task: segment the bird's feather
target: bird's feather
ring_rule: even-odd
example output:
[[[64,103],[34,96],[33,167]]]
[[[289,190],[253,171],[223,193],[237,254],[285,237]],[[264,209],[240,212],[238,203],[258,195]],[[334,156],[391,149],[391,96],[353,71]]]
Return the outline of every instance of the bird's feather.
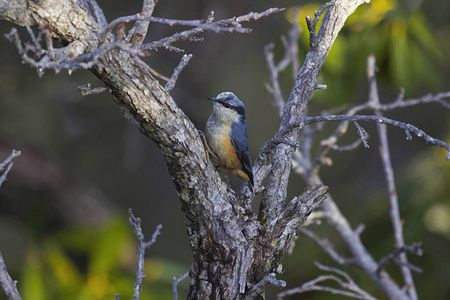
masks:
[[[230,139],[233,146],[236,151],[236,153],[243,165],[243,171],[248,175],[250,183],[252,187],[254,186],[252,169],[252,165],[250,153],[248,145],[248,140],[247,125],[245,119],[241,122],[237,123],[236,122],[231,125],[231,130]]]

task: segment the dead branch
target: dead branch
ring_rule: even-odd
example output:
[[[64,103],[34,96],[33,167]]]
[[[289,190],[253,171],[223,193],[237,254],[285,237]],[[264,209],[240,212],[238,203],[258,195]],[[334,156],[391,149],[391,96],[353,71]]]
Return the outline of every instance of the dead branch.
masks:
[[[179,75],[182,71],[187,65],[192,57],[194,56],[191,54],[188,55],[184,54],[180,62],[176,68],[175,67],[174,72],[172,76],[165,86],[164,88],[169,94],[174,87]]]
[[[277,295],[278,299],[279,300],[289,295],[298,294],[310,291],[324,291],[332,293],[346,296],[351,297],[355,299],[376,300],[376,298],[360,288],[352,279],[347,273],[343,271],[338,269],[325,266],[320,264],[316,262],[316,266],[321,270],[336,274],[334,275],[322,275],[314,279],[303,284],[299,287],[287,290],[282,292]],[[332,280],[339,284],[342,289],[333,288],[328,286],[319,285],[318,283],[322,282],[328,280]],[[337,275],[342,277],[335,276]]]
[[[380,146],[379,148],[387,185],[390,210],[390,214],[396,245],[400,249],[404,246],[403,227],[400,215],[397,193],[394,180],[394,172],[390,157],[386,125],[382,124],[377,124],[377,128]],[[375,73],[375,55],[370,55],[367,60],[367,75],[369,83],[369,98],[368,102],[374,107],[378,107],[380,103]],[[410,269],[406,266],[401,265],[400,268],[403,278],[404,283],[408,288],[407,293],[412,300],[417,300],[417,294]],[[406,265],[408,262],[405,252],[398,252],[400,262]],[[381,117],[383,116],[382,111],[375,109],[375,115]],[[411,135],[408,129],[406,139],[411,141]],[[381,269],[379,265],[377,272],[379,272]]]
[[[0,172],[4,171],[2,175],[0,177],[0,187],[1,187],[12,167],[14,163],[11,161],[15,158],[20,156],[21,154],[21,152],[16,150],[12,150],[11,154],[2,162],[0,164]],[[6,166],[6,171],[5,169]]]
[[[401,254],[408,252],[413,254],[417,256],[421,256],[423,254],[423,250],[421,248],[422,243],[414,243],[410,245],[403,245],[399,247],[392,252],[382,258],[379,262],[376,272],[380,273],[391,260],[395,262],[402,267],[404,267],[415,271],[421,274],[422,270],[421,269],[408,263],[408,262],[401,258]],[[406,284],[412,284],[410,282]]]
[[[6,268],[6,267],[1,251],[0,254],[0,283],[8,299],[9,300],[22,300],[22,299],[17,289],[17,281],[14,281],[9,274]]]
[[[178,294],[177,287],[180,282],[185,279],[189,276],[189,272],[187,272],[184,274],[179,276],[178,278],[174,277],[173,278],[173,286],[172,284],[173,292],[173,296],[174,300],[178,300]]]
[[[145,253],[146,249],[153,245],[156,241],[156,237],[160,234],[160,231],[163,225],[158,225],[152,235],[152,238],[146,242],[145,241],[144,235],[141,228],[140,222],[141,222],[140,218],[136,218],[133,214],[131,209],[129,209],[129,214],[130,216],[129,221],[131,225],[132,225],[134,229],[134,233],[138,240],[138,246],[139,258],[137,274],[137,278],[134,289],[135,293],[134,294],[133,300],[138,300],[139,296],[142,286],[142,281],[146,275],[143,272],[144,263],[145,259]]]

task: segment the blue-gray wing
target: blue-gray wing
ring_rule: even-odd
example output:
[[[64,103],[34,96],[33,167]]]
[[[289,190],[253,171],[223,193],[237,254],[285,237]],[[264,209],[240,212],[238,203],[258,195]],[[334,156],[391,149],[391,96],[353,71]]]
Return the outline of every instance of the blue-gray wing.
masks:
[[[254,185],[253,178],[251,157],[249,151],[248,142],[247,125],[245,121],[238,123],[233,123],[231,127],[231,131],[230,138],[232,145],[236,151],[238,157],[241,161],[243,165],[243,170],[249,178],[249,182],[251,185],[251,190]]]

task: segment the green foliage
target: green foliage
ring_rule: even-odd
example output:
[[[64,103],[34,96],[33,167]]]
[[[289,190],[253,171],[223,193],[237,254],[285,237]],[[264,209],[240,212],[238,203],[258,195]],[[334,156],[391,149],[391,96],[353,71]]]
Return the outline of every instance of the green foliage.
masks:
[[[375,54],[380,71],[379,78],[384,79],[396,88],[404,87],[408,94],[414,94],[417,89],[425,87],[434,91],[438,90],[442,85],[440,80],[438,67],[448,62],[448,57],[444,56],[443,51],[433,35],[433,31],[422,11],[402,6],[395,1],[380,0],[372,1],[370,5],[361,6],[347,21],[346,25],[333,45],[322,71],[319,81],[323,81],[333,93],[320,93],[318,100],[326,100],[328,106],[338,105],[348,103],[357,86],[367,79],[361,72],[365,67],[368,55]],[[309,35],[305,21],[306,13],[314,16],[314,12],[321,6],[317,4],[308,4],[301,7],[299,16],[296,21],[302,28],[300,48],[300,53],[306,53],[309,48]],[[286,16],[291,23],[293,18],[293,8],[287,11]]]
[[[114,299],[114,293],[120,294],[123,300],[133,298],[137,266],[137,241],[133,234],[132,228],[128,223],[126,217],[121,216],[95,229],[90,226],[85,228],[67,229],[45,239],[42,246],[32,248],[28,253],[19,287],[24,299],[66,299],[70,300],[85,299]],[[141,295],[143,299],[172,299],[172,278],[186,272],[187,268],[164,260],[152,259],[147,259],[145,265],[144,272],[146,276],[143,283],[143,289]],[[186,283],[181,285],[181,290],[186,289]],[[147,251],[151,254],[151,249]]]

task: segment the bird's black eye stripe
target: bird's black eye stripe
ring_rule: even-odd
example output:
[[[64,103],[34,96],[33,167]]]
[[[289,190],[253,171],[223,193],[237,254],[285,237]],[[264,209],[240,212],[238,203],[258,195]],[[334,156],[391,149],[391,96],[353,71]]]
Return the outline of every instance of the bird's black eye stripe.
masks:
[[[226,103],[224,103],[224,105],[226,108],[230,108],[232,106],[230,104]]]

